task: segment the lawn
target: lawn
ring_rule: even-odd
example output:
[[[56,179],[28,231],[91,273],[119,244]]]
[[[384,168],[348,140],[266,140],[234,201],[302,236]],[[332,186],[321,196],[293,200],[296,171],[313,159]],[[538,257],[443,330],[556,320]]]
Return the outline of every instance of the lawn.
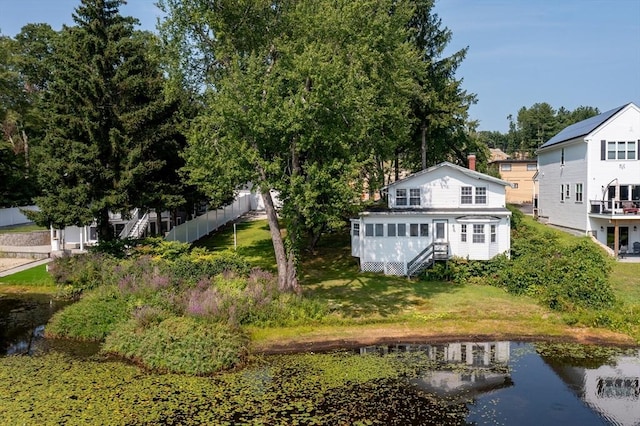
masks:
[[[4,277],[0,277],[0,291],[11,291],[17,288],[26,288],[22,291],[39,292],[49,292],[56,287],[52,278],[46,269],[46,265],[40,265]]]
[[[538,305],[532,298],[512,295],[501,289],[482,285],[458,285],[446,282],[424,281],[359,271],[356,261],[351,257],[348,232],[325,237],[316,252],[304,254],[299,270],[299,278],[306,296],[328,301],[334,312],[321,323],[289,328],[266,328],[250,327],[250,332],[257,348],[297,342],[329,340],[369,339],[414,336],[502,336],[510,338],[567,337],[582,335],[587,339],[616,340],[624,337],[603,329],[572,329],[563,322],[561,315]],[[255,221],[237,225],[238,251],[251,257],[258,265],[276,268],[266,221]],[[198,245],[216,249],[233,248],[233,227],[200,241]],[[634,264],[626,274],[635,280],[623,285],[624,280],[615,283],[618,294],[626,294],[626,286],[639,288],[640,264]],[[553,230],[561,234],[562,242],[575,237]],[[616,268],[626,268],[628,264],[617,264]],[[631,302],[634,296],[629,294],[628,298]]]
[[[41,231],[45,231],[49,229],[33,224],[25,224],[23,225],[18,225],[6,227],[0,227],[0,234],[7,233],[17,233],[26,232]]]

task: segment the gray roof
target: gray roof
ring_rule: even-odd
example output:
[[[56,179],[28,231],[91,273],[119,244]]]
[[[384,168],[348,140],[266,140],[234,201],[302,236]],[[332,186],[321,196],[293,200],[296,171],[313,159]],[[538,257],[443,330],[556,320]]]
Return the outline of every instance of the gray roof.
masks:
[[[539,149],[543,149],[556,144],[580,137],[586,136],[608,120],[629,104],[628,103],[595,116],[571,125],[565,128],[541,146]]]

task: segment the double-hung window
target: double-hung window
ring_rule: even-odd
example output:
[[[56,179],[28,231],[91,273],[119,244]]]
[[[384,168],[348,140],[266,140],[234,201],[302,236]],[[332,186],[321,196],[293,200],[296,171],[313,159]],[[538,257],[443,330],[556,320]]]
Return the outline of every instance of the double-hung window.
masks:
[[[406,235],[406,224],[402,223],[398,223],[400,224],[397,224],[397,236],[400,237],[405,237]]]
[[[476,187],[475,190],[475,204],[486,204],[487,202],[486,187]]]
[[[405,189],[396,189],[396,205],[399,206],[407,206],[407,190]]]
[[[473,188],[470,186],[464,186],[462,187],[461,188],[461,204],[472,204],[473,202]]]
[[[411,188],[409,191],[409,205],[412,206],[420,206],[421,202],[420,198],[420,188]]]
[[[384,224],[375,224],[375,236],[378,237],[383,237],[384,235]]]
[[[467,225],[465,224],[461,224],[461,242],[467,242]]]
[[[354,223],[353,226],[353,236],[359,236],[360,234],[360,224],[358,223]]]
[[[491,243],[495,243],[497,240],[497,228],[495,224],[491,224],[490,227],[490,241]]]
[[[578,202],[582,202],[583,200],[583,184],[581,183],[576,183],[575,188],[575,201]]]
[[[473,243],[485,243],[484,225],[482,224],[474,224],[473,227]]]

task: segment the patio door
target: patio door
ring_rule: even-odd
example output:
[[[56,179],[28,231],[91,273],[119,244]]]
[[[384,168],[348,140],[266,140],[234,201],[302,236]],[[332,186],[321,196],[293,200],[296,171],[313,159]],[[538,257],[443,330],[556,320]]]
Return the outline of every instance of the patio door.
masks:
[[[624,226],[619,226],[618,229],[619,242],[619,246],[624,246],[629,248],[629,228]],[[607,246],[614,250],[615,234],[615,227],[607,227]]]

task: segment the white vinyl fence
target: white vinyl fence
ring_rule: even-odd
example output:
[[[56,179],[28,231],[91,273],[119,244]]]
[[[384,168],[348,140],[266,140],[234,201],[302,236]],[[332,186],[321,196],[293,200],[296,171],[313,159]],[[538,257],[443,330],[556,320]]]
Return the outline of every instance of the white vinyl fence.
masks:
[[[240,194],[232,204],[219,209],[208,212],[174,228],[166,235],[165,240],[170,241],[178,241],[188,243],[195,241],[226,224],[235,220],[251,210],[251,194]]]
[[[24,210],[38,211],[40,209],[37,206],[33,205],[32,206],[28,206],[9,208],[4,208],[0,209],[0,227],[9,226],[19,225],[28,223],[32,222],[21,212],[21,209]]]

